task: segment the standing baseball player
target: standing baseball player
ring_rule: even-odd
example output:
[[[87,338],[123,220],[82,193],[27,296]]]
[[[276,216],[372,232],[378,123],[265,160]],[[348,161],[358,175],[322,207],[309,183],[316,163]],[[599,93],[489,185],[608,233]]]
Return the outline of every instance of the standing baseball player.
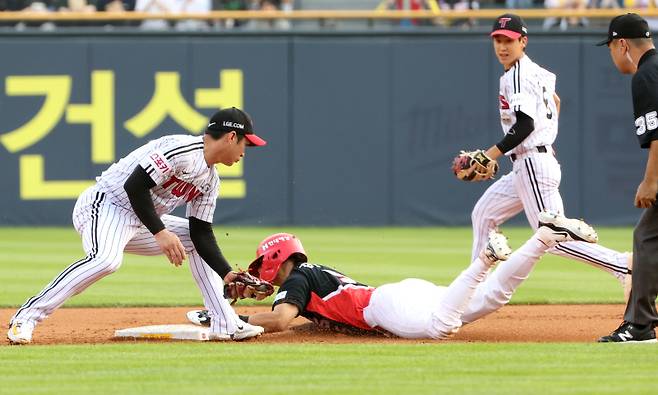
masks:
[[[519,250],[512,254],[505,237],[494,231],[490,232],[487,245],[465,270],[447,287],[442,287],[421,279],[409,279],[375,288],[356,281],[329,267],[307,263],[307,255],[299,239],[290,234],[281,233],[270,236],[261,242],[257,250],[257,257],[249,267],[249,272],[279,287],[271,312],[259,313],[243,318],[251,324],[262,326],[267,333],[285,330],[294,318],[301,315],[325,327],[336,329],[384,330],[402,338],[421,338],[444,339],[457,332],[463,323],[473,322],[505,305],[516,289],[528,276],[535,264],[546,251],[560,242],[576,239],[596,243],[597,233],[583,221],[566,218],[560,215],[543,212],[538,215],[540,226],[534,235]],[[199,324],[206,320],[205,311],[192,311],[187,314],[192,322]],[[508,260],[488,276],[489,269],[499,260]]]
[[[474,235],[472,254],[473,260],[486,244],[488,232],[524,210],[532,229],[537,229],[539,212],[546,210],[564,213],[563,201],[560,194],[561,168],[554,154],[552,145],[557,135],[560,100],[555,92],[556,76],[533,62],[525,52],[528,30],[523,20],[515,14],[505,14],[497,18],[490,34],[496,56],[504,68],[504,73],[500,78],[499,100],[501,123],[504,135],[500,142],[485,151],[472,152],[469,159],[481,169],[481,173],[456,174],[464,180],[479,180],[492,178],[497,168],[496,160],[503,155],[508,155],[513,163],[513,169],[490,186],[477,202],[472,212],[472,223]],[[623,284],[630,271],[630,254],[617,252],[597,244],[591,244],[575,241],[556,245],[550,253],[578,260],[590,264],[611,274]]]
[[[120,267],[124,252],[142,255],[165,255],[171,263],[178,267],[188,255],[192,274],[202,294],[211,318],[211,340],[232,339],[238,340],[259,335],[263,329],[240,321],[232,308],[224,298],[222,281],[231,282],[235,276],[217,244],[211,227],[220,181],[214,164],[234,165],[244,156],[246,146],[264,146],[266,142],[253,133],[253,124],[248,114],[236,108],[222,109],[212,116],[203,136],[179,135],[165,136],[149,142],[112,165],[97,178],[97,183],[83,192],[77,201],[72,215],[74,227],[81,236],[86,256],[70,265],[39,293],[26,301],[11,318],[8,339],[15,344],[31,343],[34,327],[71,297]],[[182,204],[187,204],[186,219],[167,214]]]
[[[608,38],[598,45],[608,45],[613,63],[622,74],[634,74],[632,80],[632,94],[636,132],[641,148],[649,150],[644,177],[637,190],[634,202],[636,207],[645,209],[634,231],[633,240],[633,265],[632,292],[628,301],[622,324],[609,335],[599,339],[600,342],[656,342],[655,327],[658,323],[658,316],[655,303],[658,292],[658,209],[655,204],[658,191],[658,53],[654,46],[647,21],[638,15],[630,13],[613,18],[609,26]]]

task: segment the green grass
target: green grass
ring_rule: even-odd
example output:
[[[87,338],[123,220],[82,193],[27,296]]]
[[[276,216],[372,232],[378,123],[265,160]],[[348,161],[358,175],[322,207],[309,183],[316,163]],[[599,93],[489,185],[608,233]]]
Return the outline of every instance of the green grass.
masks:
[[[418,277],[440,284],[448,284],[468,263],[470,258],[471,230],[465,228],[216,228],[217,239],[225,254],[233,266],[247,267],[260,240],[271,233],[283,230],[295,233],[302,239],[312,262],[332,266],[358,280],[375,286],[409,277]],[[77,232],[70,228],[0,228],[0,307],[15,307],[40,290],[66,266],[84,255]],[[127,255],[119,271],[95,284],[86,291],[67,302],[66,306],[143,306],[200,305],[200,296],[186,264],[178,268],[173,267],[162,257],[146,257]],[[610,275],[584,264],[553,256],[546,256],[513,298],[511,303],[613,303],[622,302],[621,286]],[[611,248],[622,250],[631,249],[631,228],[599,228],[601,242]],[[528,228],[505,228],[513,247],[519,247],[531,233]]]
[[[118,394],[315,394],[527,394],[533,392],[540,394],[576,393],[581,394],[655,394],[655,367],[658,362],[658,354],[653,346],[580,344],[458,344],[454,343],[330,345],[316,344],[260,344],[253,342],[244,344],[119,344],[90,346],[0,347],[0,359],[11,363],[3,363],[1,394],[87,394],[91,393]]]
[[[655,394],[655,369],[658,359],[655,346],[645,345],[462,343],[441,342],[384,344],[266,344],[257,342],[243,343],[123,343],[101,345],[0,347],[0,394],[262,394],[520,394],[620,394]],[[233,265],[247,267],[260,240],[274,231],[291,231],[301,237],[313,262],[331,265],[357,279],[375,285],[415,276],[443,284],[449,283],[469,262],[471,235],[469,228],[298,228],[216,228],[217,239]],[[77,234],[69,228],[0,228],[0,306],[17,306],[40,289],[71,262],[83,256]],[[68,302],[67,306],[148,305],[200,305],[200,297],[187,267],[175,268],[162,258],[127,256],[121,269]],[[595,303],[622,302],[621,287],[611,276],[583,264],[551,256],[545,257],[511,301],[515,303]],[[631,228],[607,228],[598,230],[602,243],[614,249],[630,250]],[[504,230],[516,248],[531,234],[528,228],[509,228]],[[602,333],[612,328],[601,328]]]

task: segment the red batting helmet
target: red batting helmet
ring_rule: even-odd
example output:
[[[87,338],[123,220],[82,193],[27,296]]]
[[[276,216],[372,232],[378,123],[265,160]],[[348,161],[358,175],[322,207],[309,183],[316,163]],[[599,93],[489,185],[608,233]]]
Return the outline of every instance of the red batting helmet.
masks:
[[[256,252],[256,258],[250,265],[248,270],[250,274],[258,277],[263,280],[271,282],[276,276],[282,264],[294,254],[300,254],[303,259],[303,263],[307,261],[306,253],[300,240],[294,235],[287,233],[277,233],[266,238],[260,243]]]

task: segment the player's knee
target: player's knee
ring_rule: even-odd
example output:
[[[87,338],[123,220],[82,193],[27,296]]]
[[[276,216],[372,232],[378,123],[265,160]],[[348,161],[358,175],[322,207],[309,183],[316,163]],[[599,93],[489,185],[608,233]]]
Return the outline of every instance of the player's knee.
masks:
[[[432,317],[430,327],[428,333],[431,338],[438,339],[444,339],[449,337],[453,335],[458,332],[462,325],[462,320],[454,316],[448,316],[444,314],[434,314]]]
[[[489,216],[483,211],[482,210],[478,210],[478,206],[476,204],[476,207],[471,214],[471,221],[474,227],[477,225],[482,225],[490,223],[493,223],[493,219]]]
[[[512,294],[511,292],[508,292],[502,289],[496,289],[491,292],[486,298],[488,306],[493,309],[497,309],[507,304],[511,300]]]
[[[121,264],[122,259],[119,257],[117,258],[106,258],[98,261],[96,266],[97,270],[96,271],[98,275],[102,276],[106,276],[111,274],[117,271]]]

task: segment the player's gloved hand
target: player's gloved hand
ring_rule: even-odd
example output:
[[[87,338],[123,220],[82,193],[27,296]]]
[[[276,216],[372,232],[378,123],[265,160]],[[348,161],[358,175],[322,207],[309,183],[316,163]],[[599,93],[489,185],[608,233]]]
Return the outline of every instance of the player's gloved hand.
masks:
[[[264,299],[274,293],[274,286],[268,282],[260,279],[244,271],[240,271],[238,272],[230,272],[225,276],[224,295],[225,299],[232,299],[231,304],[234,304],[238,299],[251,298],[258,300]]]
[[[488,180],[494,177],[498,170],[498,164],[496,160],[487,156],[483,150],[477,150],[473,151],[461,151],[459,155],[453,160],[452,167],[453,172],[458,179],[465,181],[479,181]]]
[[[176,266],[180,266],[186,257],[186,252],[180,240],[177,235],[166,229],[163,230],[155,234],[154,236],[162,252],[166,255],[170,262]]]

